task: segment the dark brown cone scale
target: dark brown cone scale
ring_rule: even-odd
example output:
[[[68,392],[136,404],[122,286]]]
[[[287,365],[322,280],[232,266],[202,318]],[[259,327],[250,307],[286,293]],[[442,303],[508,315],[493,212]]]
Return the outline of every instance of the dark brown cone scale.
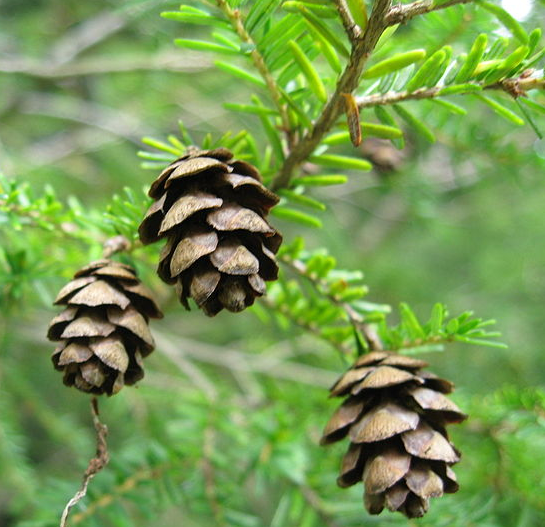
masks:
[[[154,342],[148,327],[149,318],[161,318],[162,314],[155,302],[152,295],[140,281],[131,267],[114,261],[105,259],[93,262],[78,271],[73,280],[63,287],[54,302],[68,307],[50,322],[47,336],[51,341],[61,341],[51,358],[56,369],[64,372],[63,383],[68,386],[73,386],[86,393],[114,395],[126,384],[132,385],[143,377],[142,359],[154,350]]]
[[[351,444],[343,459],[338,484],[342,487],[348,487],[362,481],[364,485],[364,504],[370,514],[379,514],[385,507],[392,511],[398,511],[410,518],[423,516],[428,510],[430,498],[458,491],[455,474],[450,467],[459,460],[460,454],[449,441],[445,427],[451,423],[459,423],[467,417],[445,394],[452,392],[453,384],[421,370],[427,363],[417,359],[389,352],[377,351],[361,356],[354,364],[331,388],[331,396],[346,396],[345,400],[326,425],[321,441],[322,446],[348,437]]]
[[[194,150],[169,165],[151,186],[149,194],[154,200],[138,230],[142,244],[149,244],[165,237],[167,241],[160,255],[158,274],[165,283],[174,284],[181,303],[188,309],[188,299],[192,298],[207,315],[214,316],[224,308],[236,313],[254,303],[256,297],[265,294],[265,281],[276,280],[278,272],[275,256],[282,240],[281,236],[265,219],[269,211],[278,201],[278,197],[262,184],[257,169],[246,162],[232,159],[232,153],[225,148],[203,151]]]

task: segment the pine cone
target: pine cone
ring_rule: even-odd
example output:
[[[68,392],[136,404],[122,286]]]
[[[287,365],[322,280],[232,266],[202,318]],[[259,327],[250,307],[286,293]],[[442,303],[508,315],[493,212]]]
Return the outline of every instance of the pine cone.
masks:
[[[443,395],[453,390],[453,384],[430,373],[419,371],[429,364],[421,360],[387,352],[372,352],[360,357],[355,363],[331,388],[331,396],[348,396],[325,427],[321,443],[323,445],[338,441],[348,435],[351,443],[343,459],[338,485],[346,488],[362,480],[365,488],[364,504],[370,514],[379,514],[385,506],[391,511],[399,511],[410,518],[423,516],[428,510],[430,498],[458,491],[455,475],[450,466],[459,461],[460,454],[449,441],[445,425],[463,421],[466,417],[453,402]]]
[[[105,259],[93,262],[81,269],[74,275],[74,279],[61,289],[54,303],[69,306],[51,321],[47,336],[51,341],[62,341],[52,355],[53,364],[56,369],[64,372],[63,383],[68,386],[74,386],[86,393],[114,395],[126,384],[132,385],[143,377],[142,359],[154,350],[154,342],[148,327],[148,318],[159,318],[163,316],[154,301],[152,295],[140,281],[131,267],[118,262]]]
[[[283,238],[264,218],[278,201],[278,197],[261,184],[258,171],[246,162],[232,159],[232,153],[225,148],[206,151],[195,151],[180,158],[165,169],[151,186],[149,195],[156,200],[148,211],[139,229],[141,242],[148,245],[166,236],[167,242],[161,253],[158,274],[165,283],[175,284],[181,303],[189,310],[188,298],[192,297],[208,316],[213,316],[225,308],[235,313],[254,303],[255,298],[266,293],[265,281],[277,279],[278,270],[275,255]]]

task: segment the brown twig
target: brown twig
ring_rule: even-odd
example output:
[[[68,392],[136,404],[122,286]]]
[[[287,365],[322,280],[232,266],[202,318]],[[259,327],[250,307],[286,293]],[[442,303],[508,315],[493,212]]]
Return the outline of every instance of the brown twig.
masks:
[[[361,29],[355,22],[349,10],[345,0],[335,0],[335,4],[338,12],[343,24],[345,31],[353,45],[361,35]]]
[[[405,5],[397,4],[391,8],[386,17],[386,22],[388,26],[406,22],[419,15],[425,14],[434,11],[447,8],[459,4],[471,3],[474,0],[449,0],[439,5],[432,0],[421,0]]]
[[[368,107],[377,106],[389,105],[410,100],[432,99],[438,96],[445,86],[436,86],[431,88],[424,88],[411,92],[391,92],[384,94],[377,94],[359,97],[355,98],[359,109]],[[505,79],[490,85],[475,84],[482,87],[483,90],[501,90],[513,96],[514,91],[513,86],[516,85],[517,90],[523,93],[527,90],[545,88],[545,79],[533,77],[526,78]],[[469,88],[466,92],[458,92],[459,95],[476,93],[473,89]]]
[[[391,6],[391,0],[377,0],[375,4],[366,29],[362,37],[356,40],[352,48],[348,64],[338,80],[336,88],[314,125],[290,152],[272,183],[273,190],[289,186],[290,181],[297,168],[309,157],[320,142],[325,133],[332,127],[343,109],[343,100],[342,93],[352,93],[357,86],[362,72],[377,42],[387,25],[385,18]]]
[[[105,467],[109,461],[109,455],[106,442],[107,430],[107,426],[100,422],[98,404],[96,397],[91,398],[91,412],[93,420],[93,424],[96,432],[96,455],[90,460],[83,477],[83,481],[81,487],[66,505],[63,511],[60,522],[60,527],[65,527],[67,524],[68,516],[72,508],[86,495],[88,486],[93,477]]]
[[[131,243],[126,237],[122,235],[118,235],[107,239],[103,244],[103,257],[107,259],[111,257],[114,253],[129,251],[131,248]]]

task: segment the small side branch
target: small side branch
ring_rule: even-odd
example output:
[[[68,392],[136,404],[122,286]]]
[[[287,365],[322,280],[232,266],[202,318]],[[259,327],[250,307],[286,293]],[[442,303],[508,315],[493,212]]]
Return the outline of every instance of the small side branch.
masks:
[[[388,26],[406,22],[419,15],[425,14],[434,11],[447,8],[459,4],[471,3],[474,0],[449,0],[438,5],[431,0],[420,0],[409,4],[404,5],[399,4],[392,7],[386,17],[386,21]]]
[[[352,44],[361,36],[361,29],[355,22],[349,10],[345,0],[335,0],[335,4],[338,12],[343,24],[345,30]]]
[[[390,105],[410,100],[432,99],[438,96],[444,86],[437,86],[429,88],[424,88],[411,92],[390,92],[383,94],[377,94],[359,97],[355,98],[359,109],[368,107]],[[526,91],[533,89],[541,89],[545,88],[545,79],[531,77],[525,78],[521,77],[507,79],[488,85],[481,85],[483,90],[496,90],[503,91],[512,96],[524,95]],[[466,92],[458,92],[457,95],[472,94],[476,92],[469,88]]]
[[[81,487],[69,501],[63,511],[60,522],[60,527],[66,527],[69,513],[72,508],[86,495],[88,486],[93,477],[105,467],[109,461],[109,455],[106,442],[107,430],[107,426],[100,422],[99,417],[98,402],[95,396],[91,400],[91,412],[96,435],[96,456],[90,460],[83,477],[83,481]]]

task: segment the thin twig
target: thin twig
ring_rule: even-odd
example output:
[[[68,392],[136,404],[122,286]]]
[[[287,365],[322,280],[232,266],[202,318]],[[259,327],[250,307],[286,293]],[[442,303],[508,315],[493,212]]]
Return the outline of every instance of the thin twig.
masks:
[[[121,252],[125,252],[131,250],[131,243],[124,235],[118,235],[107,239],[103,244],[103,257],[108,259],[114,254]]]
[[[91,398],[91,412],[93,420],[93,424],[96,432],[96,456],[90,460],[83,477],[83,481],[81,487],[69,501],[63,511],[60,522],[60,527],[65,527],[67,524],[67,520],[71,509],[86,495],[88,486],[93,477],[105,467],[109,461],[109,455],[106,442],[107,430],[107,426],[100,422],[98,404],[96,397]]]
[[[355,22],[349,10],[345,0],[335,0],[335,4],[338,12],[343,24],[345,31],[353,45],[361,35],[361,29]]]
[[[410,4],[402,5],[403,4],[398,4],[392,7],[386,17],[386,21],[388,26],[406,22],[419,15],[425,14],[434,11],[447,8],[459,4],[471,3],[474,0],[449,0],[438,5],[432,0],[420,0]]]
[[[357,86],[362,72],[377,42],[387,25],[385,19],[391,5],[391,0],[377,0],[375,4],[366,29],[362,37],[356,41],[353,46],[348,64],[338,80],[336,88],[311,130],[308,131],[302,139],[290,152],[272,183],[272,188],[275,190],[289,186],[290,181],[297,168],[309,157],[320,142],[325,133],[332,127],[343,109],[343,100],[342,93],[352,93]]]
[[[294,138],[286,105],[282,101],[282,93],[274,77],[267,66],[261,53],[257,50],[257,46],[245,27],[238,9],[232,9],[227,0],[216,0],[218,6],[229,20],[233,28],[241,40],[246,44],[251,47],[252,51],[250,53],[254,65],[265,82],[272,99],[279,112],[282,124],[282,128],[286,135],[289,148],[292,145]]]
[[[432,99],[438,96],[445,86],[437,86],[430,88],[424,88],[411,92],[391,92],[384,94],[377,94],[359,97],[355,98],[359,109],[368,107],[389,105],[410,100]],[[512,96],[516,93],[522,94],[528,90],[543,88],[545,87],[545,79],[533,77],[523,78],[507,79],[488,85],[476,84],[481,86],[483,90],[500,90],[504,91]],[[473,89],[469,88],[464,92],[458,92],[459,95],[476,93]]]

